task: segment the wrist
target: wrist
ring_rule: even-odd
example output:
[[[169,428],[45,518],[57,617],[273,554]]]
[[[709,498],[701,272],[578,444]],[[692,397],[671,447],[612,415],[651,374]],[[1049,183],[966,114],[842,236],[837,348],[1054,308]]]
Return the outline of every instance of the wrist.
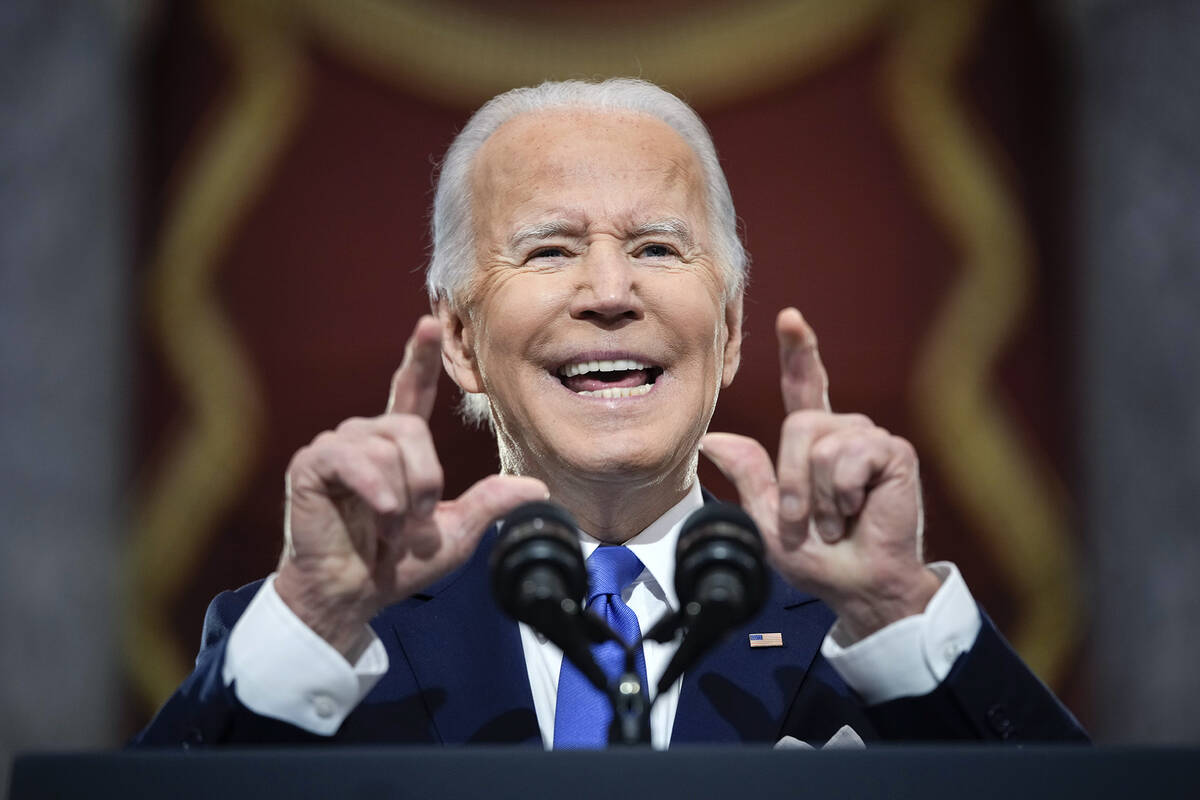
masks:
[[[872,587],[868,591],[842,601],[834,609],[843,632],[849,641],[858,641],[902,619],[924,613],[928,604],[941,585],[940,578],[925,566],[910,575]]]
[[[342,654],[352,664],[371,640],[366,626],[376,611],[361,589],[341,585],[336,581],[322,578],[298,567],[293,560],[285,559],[275,579],[275,589],[280,598],[303,623]]]

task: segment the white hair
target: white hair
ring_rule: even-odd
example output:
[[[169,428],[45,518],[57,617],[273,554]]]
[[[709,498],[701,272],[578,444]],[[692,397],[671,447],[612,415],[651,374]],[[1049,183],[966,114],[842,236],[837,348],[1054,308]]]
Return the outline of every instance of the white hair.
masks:
[[[431,220],[432,252],[425,282],[431,299],[444,298],[454,305],[469,286],[474,273],[476,255],[472,214],[471,171],[475,158],[487,139],[504,123],[520,115],[554,110],[571,109],[642,113],[660,120],[676,131],[698,157],[706,185],[706,200],[716,259],[724,274],[726,297],[733,297],[745,287],[749,260],[737,231],[737,219],[731,194],[707,128],[696,113],[678,97],[647,81],[631,78],[614,78],[596,82],[575,80],[543,83],[539,86],[514,89],[497,96],[477,110],[451,144],[443,160],[438,177]],[[490,422],[490,411],[486,395],[465,393],[460,410],[466,420],[478,423]]]

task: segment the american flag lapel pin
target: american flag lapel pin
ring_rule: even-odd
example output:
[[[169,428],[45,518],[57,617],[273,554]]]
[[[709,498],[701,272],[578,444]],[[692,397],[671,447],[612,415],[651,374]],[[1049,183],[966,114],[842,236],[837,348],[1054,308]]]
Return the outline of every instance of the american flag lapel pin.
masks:
[[[782,633],[777,632],[772,633],[753,633],[749,634],[749,644],[751,648],[762,647],[783,647]]]

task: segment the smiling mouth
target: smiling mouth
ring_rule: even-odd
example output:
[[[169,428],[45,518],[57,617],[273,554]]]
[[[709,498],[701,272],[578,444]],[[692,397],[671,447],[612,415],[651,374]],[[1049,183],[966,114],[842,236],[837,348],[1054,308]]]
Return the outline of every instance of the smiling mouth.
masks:
[[[563,386],[579,395],[604,398],[625,398],[643,395],[649,392],[657,379],[663,372],[663,368],[630,359],[614,359],[573,362],[564,365],[557,370],[556,375]]]

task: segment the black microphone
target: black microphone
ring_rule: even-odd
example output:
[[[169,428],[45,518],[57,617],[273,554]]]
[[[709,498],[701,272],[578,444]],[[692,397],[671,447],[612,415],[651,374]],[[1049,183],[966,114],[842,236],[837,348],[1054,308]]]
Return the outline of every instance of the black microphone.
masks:
[[[677,544],[675,582],[681,609],[674,622],[685,628],[684,639],[658,684],[658,693],[662,693],[728,630],[754,616],[762,606],[766,596],[767,573],[763,558],[764,551],[761,536],[753,520],[739,506],[723,503],[706,503],[683,522]],[[670,623],[664,620],[663,635]],[[648,633],[647,638],[659,638]]]
[[[517,507],[505,517],[489,563],[493,595],[500,608],[517,620],[528,624],[555,644],[589,681],[608,694],[608,680],[591,655],[588,642],[604,642],[612,635],[599,619],[582,613],[579,600],[587,595],[588,577],[573,518],[563,508],[547,502],[530,502]]]

